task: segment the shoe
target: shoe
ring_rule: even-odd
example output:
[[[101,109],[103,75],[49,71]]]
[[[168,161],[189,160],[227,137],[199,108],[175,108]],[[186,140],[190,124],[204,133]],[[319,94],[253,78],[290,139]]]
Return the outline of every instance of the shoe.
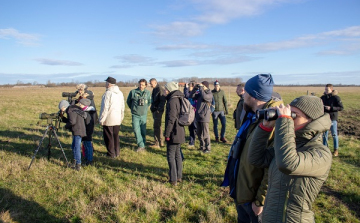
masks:
[[[224,143],[228,142],[227,141],[224,137],[219,140],[222,141]]]
[[[151,145],[151,148],[159,149],[161,147],[157,144],[153,144],[155,145]]]
[[[202,148],[198,148],[199,151],[203,151],[203,149]]]
[[[177,185],[177,181],[170,181],[170,183],[172,186],[176,186]]]
[[[138,147],[138,150],[137,148],[136,152],[140,152],[145,151],[145,148],[143,147]]]
[[[71,168],[77,171],[80,171],[81,169],[81,164],[77,163],[79,164],[77,164]]]
[[[202,152],[204,153],[210,153],[210,150],[207,149]]]
[[[218,142],[219,142],[219,137],[216,137],[215,141]]]
[[[178,177],[177,182],[181,183],[183,181],[181,180],[183,179],[179,178]]]
[[[333,156],[338,157],[339,153],[338,155],[338,150],[335,150],[333,154]]]

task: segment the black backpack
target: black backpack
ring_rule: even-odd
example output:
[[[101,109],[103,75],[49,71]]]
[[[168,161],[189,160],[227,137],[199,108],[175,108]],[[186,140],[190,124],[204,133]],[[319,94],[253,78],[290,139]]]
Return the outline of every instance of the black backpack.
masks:
[[[195,112],[194,108],[191,104],[189,100],[183,97],[179,97],[180,101],[181,109],[180,107],[180,112],[178,120],[178,123],[182,126],[190,126],[191,124],[194,120],[195,116]]]

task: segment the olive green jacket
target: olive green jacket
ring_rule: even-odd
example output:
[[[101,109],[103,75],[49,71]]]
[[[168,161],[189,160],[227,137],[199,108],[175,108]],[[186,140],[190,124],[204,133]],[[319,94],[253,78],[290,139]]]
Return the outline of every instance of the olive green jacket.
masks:
[[[250,202],[257,200],[263,205],[264,205],[267,188],[267,179],[268,181],[267,173],[267,169],[261,168],[255,166],[250,163],[248,158],[248,154],[252,148],[250,147],[250,143],[255,134],[255,127],[259,124],[259,120],[257,120],[249,126],[246,141],[244,146],[242,150],[238,170],[236,184],[236,198],[235,200],[237,204],[242,204]],[[264,105],[263,109],[280,105],[283,101],[275,101],[271,100]]]
[[[227,101],[224,90],[219,89],[221,90],[217,91],[215,89],[211,91],[213,95],[215,102],[215,110],[213,111],[225,111],[227,115],[228,113]]]
[[[142,91],[138,88],[130,91],[128,96],[127,99],[127,104],[131,110],[132,115],[146,116],[147,114],[148,108],[151,104],[151,95],[150,91],[146,90]],[[139,105],[139,100],[142,99],[144,103],[143,105]]]
[[[312,205],[322,186],[328,176],[330,170],[332,159],[332,155],[328,147],[322,145],[322,133],[330,128],[331,121],[327,113],[297,131],[294,130],[294,121],[290,118],[282,117],[277,120],[275,126],[275,133],[274,146],[267,147],[267,139],[271,133],[264,130],[264,128],[257,127],[255,131],[255,135],[250,145],[254,149],[248,154],[249,162],[259,167],[269,167],[269,184],[262,218],[263,222],[302,222],[314,223],[314,215],[312,211]]]

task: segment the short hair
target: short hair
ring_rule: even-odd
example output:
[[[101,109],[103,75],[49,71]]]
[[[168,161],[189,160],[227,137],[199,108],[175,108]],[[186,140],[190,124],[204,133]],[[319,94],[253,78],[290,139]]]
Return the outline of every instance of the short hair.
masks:
[[[76,87],[76,89],[81,90],[79,89],[84,90],[88,87],[84,84],[78,84]]]
[[[326,87],[331,87],[329,88],[333,89],[333,85],[331,84],[326,84],[325,88]]]
[[[245,87],[245,84],[243,83],[241,83],[236,86],[238,87]]]
[[[147,85],[147,83],[146,79],[140,79],[138,82],[138,83],[145,82],[145,85]]]
[[[149,81],[149,82],[156,81],[158,81],[154,78],[151,78]]]

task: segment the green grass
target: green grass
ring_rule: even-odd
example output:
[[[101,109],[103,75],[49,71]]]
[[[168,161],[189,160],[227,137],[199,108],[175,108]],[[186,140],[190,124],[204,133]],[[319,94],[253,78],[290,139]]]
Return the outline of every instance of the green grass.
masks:
[[[219,187],[223,177],[229,145],[212,142],[212,153],[203,154],[194,149],[188,149],[184,143],[182,148],[185,156],[184,167],[184,182],[173,188],[168,182],[168,166],[166,158],[166,148],[155,149],[149,147],[145,153],[135,153],[136,146],[131,127],[130,111],[126,107],[126,114],[120,133],[121,152],[117,159],[106,158],[106,150],[102,137],[102,130],[100,126],[96,126],[93,140],[95,149],[94,156],[95,166],[83,167],[80,173],[66,167],[61,150],[53,139],[50,162],[47,158],[47,138],[44,142],[45,147],[40,150],[30,169],[26,170],[48,123],[44,120],[38,125],[38,114],[44,112],[55,113],[63,91],[74,92],[73,88],[11,89],[0,88],[0,95],[2,99],[0,106],[0,221],[7,222],[236,222],[236,211],[232,200],[228,195],[228,189]],[[360,141],[343,135],[340,139],[341,147],[340,157],[334,158],[329,177],[313,206],[317,222],[359,222],[360,202],[360,186],[359,165]],[[340,91],[345,107],[357,109],[360,103],[354,99],[359,92],[356,88],[354,91]],[[72,140],[70,132],[60,129],[59,138],[69,161],[72,160],[71,144]],[[291,91],[280,88],[276,90],[283,95],[285,102],[289,103],[294,97],[307,93],[304,89],[297,88]],[[236,133],[231,114],[227,118],[227,139],[231,142]],[[230,111],[234,111],[238,98],[233,87],[225,91],[230,93]],[[94,88],[95,102],[99,109],[104,88]],[[152,118],[149,112],[147,127],[147,142],[152,143]],[[125,98],[131,87],[123,90]],[[318,93],[323,90],[318,87]],[[212,121],[209,126],[212,130]]]

